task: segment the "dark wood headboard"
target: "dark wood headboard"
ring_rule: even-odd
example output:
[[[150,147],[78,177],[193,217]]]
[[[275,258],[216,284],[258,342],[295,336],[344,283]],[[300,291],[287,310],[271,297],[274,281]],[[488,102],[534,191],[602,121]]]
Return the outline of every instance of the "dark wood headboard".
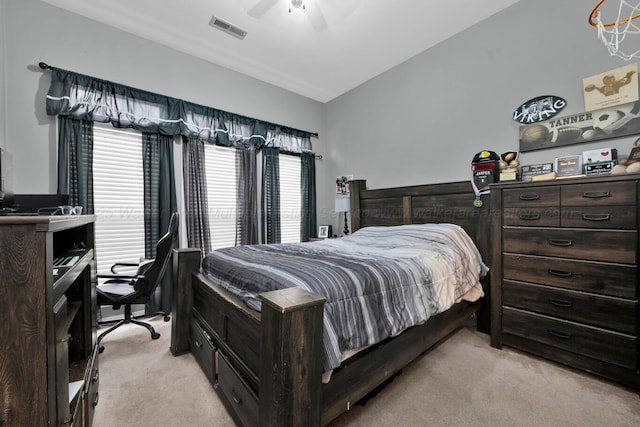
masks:
[[[367,226],[388,226],[408,224],[437,223],[453,223],[462,227],[475,242],[486,265],[491,267],[491,212],[489,195],[482,196],[483,206],[478,208],[473,205],[475,195],[470,181],[465,181],[379,189],[366,189],[366,180],[355,180],[350,183],[351,223],[352,232]],[[482,316],[479,315],[479,329],[488,332],[488,315],[488,310],[483,310]],[[489,292],[488,275],[482,284],[488,301]],[[480,322],[487,324],[480,327]]]

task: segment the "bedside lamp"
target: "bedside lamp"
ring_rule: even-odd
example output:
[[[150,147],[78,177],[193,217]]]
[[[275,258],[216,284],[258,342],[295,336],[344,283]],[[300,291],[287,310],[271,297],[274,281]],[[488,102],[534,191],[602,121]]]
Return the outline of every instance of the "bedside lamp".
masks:
[[[344,235],[349,235],[349,230],[347,220],[347,214],[350,210],[350,198],[339,198],[335,200],[335,212],[339,213],[344,212]]]

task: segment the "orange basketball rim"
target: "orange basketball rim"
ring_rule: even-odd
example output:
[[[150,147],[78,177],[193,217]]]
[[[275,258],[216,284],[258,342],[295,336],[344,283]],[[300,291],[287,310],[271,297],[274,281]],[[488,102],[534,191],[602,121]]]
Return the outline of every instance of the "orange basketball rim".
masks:
[[[589,16],[589,22],[591,26],[597,27],[597,23],[594,19],[600,14],[599,8],[604,2],[606,0],[600,0],[594,7],[591,12]],[[640,13],[627,18],[602,24],[605,27],[609,27],[626,24],[628,22],[639,17],[640,17]]]

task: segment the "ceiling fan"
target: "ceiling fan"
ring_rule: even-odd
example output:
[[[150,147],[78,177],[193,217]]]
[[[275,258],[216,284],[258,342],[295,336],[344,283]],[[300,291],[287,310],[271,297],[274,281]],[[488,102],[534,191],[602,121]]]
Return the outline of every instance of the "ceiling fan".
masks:
[[[290,13],[294,9],[299,9],[301,8],[305,10],[313,28],[318,32],[326,29],[328,25],[324,16],[318,4],[317,0],[313,1],[301,0],[286,0],[289,4],[288,9]],[[248,12],[249,15],[257,19],[261,18],[265,14],[278,3],[285,3],[281,0],[259,0]]]

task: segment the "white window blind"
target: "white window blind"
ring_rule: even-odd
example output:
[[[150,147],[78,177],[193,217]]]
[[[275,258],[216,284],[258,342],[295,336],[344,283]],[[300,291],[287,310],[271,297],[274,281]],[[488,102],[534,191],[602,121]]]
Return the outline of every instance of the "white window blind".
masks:
[[[301,238],[300,234],[301,212],[301,162],[300,157],[291,155],[279,154],[280,184],[280,201],[281,223],[281,243],[294,242],[300,242]]]
[[[205,144],[205,163],[207,186],[208,209],[209,213],[211,242],[212,249],[234,246],[236,235],[236,200],[237,196],[236,183],[236,149]]]
[[[94,204],[96,217],[95,230],[95,242],[98,273],[107,273],[112,265],[117,262],[138,262],[144,255],[145,248],[144,239],[144,215],[142,159],[142,146],[141,135],[138,131],[127,129],[116,129],[111,126],[94,123],[94,162],[93,166],[94,186]]]

